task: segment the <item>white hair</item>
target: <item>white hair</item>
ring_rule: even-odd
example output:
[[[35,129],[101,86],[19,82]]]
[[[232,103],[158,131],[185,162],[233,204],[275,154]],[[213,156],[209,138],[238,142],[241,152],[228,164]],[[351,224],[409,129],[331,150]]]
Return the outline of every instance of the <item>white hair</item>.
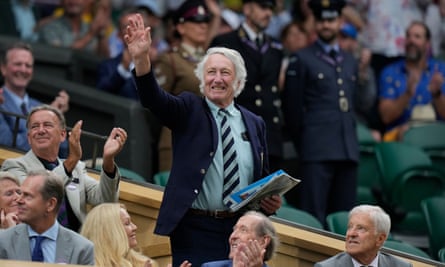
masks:
[[[194,72],[200,83],[199,87],[202,94],[204,94],[205,83],[204,76],[204,66],[208,59],[210,55],[215,54],[219,54],[223,55],[229,59],[234,65],[235,69],[235,79],[233,83],[234,91],[234,96],[236,97],[243,91],[244,87],[246,81],[247,73],[244,61],[240,53],[235,50],[223,47],[212,47],[207,50],[206,54],[203,58],[198,64]]]

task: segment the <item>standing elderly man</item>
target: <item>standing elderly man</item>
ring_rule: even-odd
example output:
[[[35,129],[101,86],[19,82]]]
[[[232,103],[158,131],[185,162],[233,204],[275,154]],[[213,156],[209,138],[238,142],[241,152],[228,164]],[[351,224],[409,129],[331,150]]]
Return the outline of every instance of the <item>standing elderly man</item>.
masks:
[[[95,205],[105,202],[114,202],[118,200],[118,186],[120,178],[120,174],[115,162],[115,158],[122,149],[127,137],[126,130],[119,128],[113,128],[103,148],[103,163],[99,181],[87,175],[84,163],[80,161],[82,154],[80,139],[82,121],[78,121],[69,134],[69,155],[64,161],[58,158],[59,145],[65,140],[67,134],[65,118],[59,110],[47,105],[43,105],[32,109],[27,119],[28,137],[31,148],[24,156],[5,160],[2,166],[2,170],[10,171],[23,181],[30,170],[37,169],[46,169],[51,170],[63,178],[66,191],[66,196],[64,200],[59,218],[61,224],[73,230],[77,231],[85,218],[88,204]]]
[[[60,208],[64,198],[64,185],[62,179],[54,173],[46,170],[30,171],[21,187],[22,193],[18,200],[19,209],[18,214],[21,223],[16,226],[0,232],[0,259],[8,259],[66,264],[94,265],[94,247],[93,243],[80,235],[60,225],[56,219]]]
[[[170,236],[173,266],[179,266],[184,259],[199,267],[203,262],[226,259],[230,249],[227,241],[237,220],[242,214],[238,212],[231,212],[226,205],[230,194],[235,190],[239,189],[268,174],[268,163],[264,121],[257,115],[234,103],[234,98],[240,94],[245,83],[246,71],[242,57],[237,51],[225,48],[211,48],[198,64],[195,72],[200,82],[200,89],[203,97],[187,92],[174,96],[161,89],[157,83],[152,70],[149,55],[151,41],[150,28],[145,28],[141,16],[137,14],[130,18],[125,39],[135,64],[134,74],[142,105],[148,108],[172,131],[173,149],[173,163],[168,183],[165,189],[155,233]],[[281,205],[281,199],[277,194],[261,200],[261,210],[266,214],[273,214]]]
[[[345,247],[347,250],[321,262],[316,263],[313,267],[331,267],[340,266],[344,267],[365,266],[394,267],[412,267],[412,264],[404,261],[394,256],[380,251],[389,234],[391,225],[390,217],[384,210],[377,206],[367,205],[362,205],[354,207],[350,212],[349,216]]]
[[[205,263],[200,267],[230,267],[234,266],[257,267],[267,267],[266,261],[271,259],[278,245],[278,239],[276,235],[276,231],[271,221],[264,214],[254,211],[249,211],[240,218],[234,227],[229,239],[230,249],[229,260],[216,261]]]

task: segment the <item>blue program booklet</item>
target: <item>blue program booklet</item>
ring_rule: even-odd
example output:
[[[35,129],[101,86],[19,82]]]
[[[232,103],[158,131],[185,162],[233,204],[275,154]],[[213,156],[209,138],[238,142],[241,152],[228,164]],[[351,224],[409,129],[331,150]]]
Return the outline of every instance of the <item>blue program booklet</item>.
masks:
[[[248,209],[257,210],[259,209],[259,202],[264,198],[273,195],[282,195],[291,189],[298,184],[300,180],[292,177],[283,170],[279,170],[253,183],[230,195],[230,199],[228,205],[229,209],[234,212],[246,206]]]

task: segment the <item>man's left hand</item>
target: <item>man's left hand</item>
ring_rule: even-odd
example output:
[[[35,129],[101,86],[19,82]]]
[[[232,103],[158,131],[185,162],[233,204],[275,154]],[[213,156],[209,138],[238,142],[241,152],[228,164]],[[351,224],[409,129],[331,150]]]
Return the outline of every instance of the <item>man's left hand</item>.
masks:
[[[262,210],[268,215],[274,214],[281,206],[282,204],[282,200],[280,196],[278,195],[273,195],[268,197],[267,197],[262,200],[261,201],[260,205]]]

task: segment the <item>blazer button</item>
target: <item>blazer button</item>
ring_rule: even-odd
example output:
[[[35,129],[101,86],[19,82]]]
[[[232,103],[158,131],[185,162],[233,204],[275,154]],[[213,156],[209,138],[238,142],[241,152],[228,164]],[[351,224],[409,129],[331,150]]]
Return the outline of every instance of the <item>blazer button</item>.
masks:
[[[256,99],[255,101],[255,105],[258,107],[262,106],[262,100],[260,99]]]
[[[213,157],[214,153],[215,152],[210,152],[209,155],[211,157]]]
[[[205,169],[201,169],[200,172],[201,174],[205,174],[206,172],[206,170]]]
[[[197,194],[199,193],[198,189],[194,189],[194,193]]]

